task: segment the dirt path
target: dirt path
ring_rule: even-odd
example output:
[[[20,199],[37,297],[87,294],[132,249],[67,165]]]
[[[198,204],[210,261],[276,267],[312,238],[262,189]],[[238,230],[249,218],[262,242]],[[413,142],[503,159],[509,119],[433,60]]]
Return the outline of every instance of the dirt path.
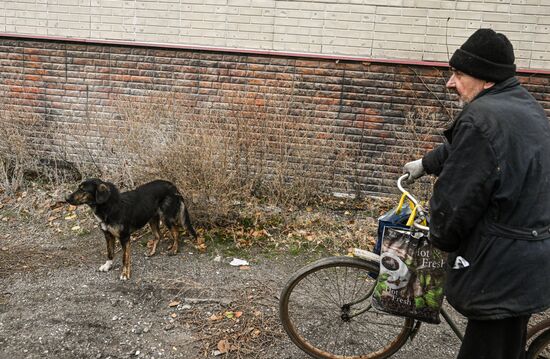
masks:
[[[135,242],[133,248],[133,272],[131,280],[125,282],[118,279],[120,267],[120,253],[114,269],[106,274],[96,269],[103,263],[104,244],[99,231],[93,230],[84,237],[65,239],[58,243],[39,236],[32,238],[17,238],[12,246],[7,240],[0,253],[3,264],[0,285],[0,358],[192,358],[215,357],[220,350],[229,352],[220,356],[230,358],[307,358],[286,337],[278,321],[277,300],[279,291],[290,274],[312,258],[258,252],[250,261],[251,265],[246,269],[229,265],[232,258],[225,258],[212,254],[201,254],[187,243],[179,255],[171,256],[162,253],[150,259],[144,256],[145,249]],[[442,325],[424,327],[415,341],[405,347],[395,358],[451,358],[456,345],[454,338],[447,328]]]
[[[299,268],[319,256],[306,251],[290,254],[288,250],[274,249],[252,249],[245,255],[251,266],[242,268],[229,265],[233,256],[210,245],[205,253],[201,253],[189,241],[184,242],[178,255],[170,256],[165,253],[167,241],[161,242],[160,253],[150,259],[144,256],[148,233],[132,244],[132,278],[128,281],[119,281],[120,253],[116,256],[115,267],[109,272],[99,272],[97,268],[104,263],[105,244],[101,232],[91,221],[91,215],[84,209],[76,214],[72,212],[41,210],[43,201],[36,201],[35,210],[28,211],[22,206],[0,204],[0,359],[49,358],[54,359],[93,358],[97,359],[116,358],[245,358],[302,359],[309,358],[292,344],[281,327],[278,316],[278,295],[288,277]],[[398,358],[454,358],[459,343],[446,324],[438,325],[424,325],[417,337],[393,357]],[[357,227],[363,219],[358,216],[346,223]],[[313,222],[315,226],[328,222],[321,219]],[[345,223],[334,214],[335,222]],[[343,238],[335,232],[333,238]]]
[[[128,281],[119,281],[121,254],[117,253],[114,268],[109,272],[99,272],[98,268],[105,262],[105,245],[103,237],[88,208],[69,209],[57,202],[64,193],[63,189],[39,192],[38,188],[33,195],[23,194],[0,202],[0,359],[17,359],[38,358],[51,359],[186,358],[229,358],[304,359],[309,357],[294,346],[283,331],[278,316],[278,295],[291,273],[322,255],[312,249],[328,240],[341,245],[331,248],[344,248],[358,238],[371,244],[376,228],[376,221],[365,208],[336,209],[323,212],[308,208],[282,229],[269,229],[269,242],[236,252],[236,243],[250,243],[251,238],[260,241],[268,234],[264,229],[238,227],[231,235],[248,233],[248,239],[233,238],[218,248],[216,241],[227,241],[211,230],[206,250],[185,240],[177,256],[166,255],[167,241],[161,242],[158,254],[151,258],[145,257],[147,239],[152,238],[147,231],[139,233],[132,245],[132,278]],[[443,359],[456,357],[459,341],[446,323],[438,325],[424,324],[412,342],[408,342],[393,358],[410,359]],[[229,265],[234,256],[247,259],[251,265],[243,268]],[[465,321],[449,308],[454,318],[463,326]],[[302,242],[288,241],[295,236]],[[296,243],[305,245],[296,250]]]

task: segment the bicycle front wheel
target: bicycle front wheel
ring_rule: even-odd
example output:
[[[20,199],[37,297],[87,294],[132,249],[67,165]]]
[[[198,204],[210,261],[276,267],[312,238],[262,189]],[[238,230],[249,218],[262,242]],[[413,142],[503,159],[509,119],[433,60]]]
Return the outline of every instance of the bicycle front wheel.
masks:
[[[377,311],[371,306],[371,296],[376,282],[374,278],[379,269],[379,263],[362,259],[347,257],[332,257],[319,260],[303,268],[293,275],[282,290],[279,306],[281,320],[284,328],[294,344],[314,358],[329,359],[374,359],[387,358],[404,345],[412,329],[414,321],[409,318],[398,317]]]
[[[534,339],[532,343],[530,344],[527,352],[526,359],[550,359],[550,328],[548,328]]]

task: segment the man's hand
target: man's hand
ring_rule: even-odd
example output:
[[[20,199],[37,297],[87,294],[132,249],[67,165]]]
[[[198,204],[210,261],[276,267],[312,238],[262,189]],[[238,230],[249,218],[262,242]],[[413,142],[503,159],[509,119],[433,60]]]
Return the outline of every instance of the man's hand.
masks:
[[[403,168],[403,172],[409,174],[409,177],[404,181],[407,183],[412,183],[417,179],[421,177],[426,173],[422,164],[422,159],[417,159],[419,160],[412,161],[405,164]]]

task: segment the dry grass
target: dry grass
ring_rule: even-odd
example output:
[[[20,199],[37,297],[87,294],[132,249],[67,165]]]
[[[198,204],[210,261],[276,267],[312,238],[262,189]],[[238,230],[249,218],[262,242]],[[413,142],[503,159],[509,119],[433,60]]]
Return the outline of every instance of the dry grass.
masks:
[[[67,157],[67,152],[56,150],[56,143],[59,150],[60,134],[64,133],[62,124],[49,120],[29,107],[18,106],[4,101],[7,97],[4,93],[0,93],[0,193],[10,197],[26,189],[34,183],[60,184],[80,178],[84,168],[88,166],[87,161],[71,159]],[[70,143],[60,147],[65,150],[71,146]]]
[[[105,150],[116,161],[105,171],[114,181],[130,187],[155,178],[162,178],[175,182],[192,204],[194,216],[199,223],[208,226],[223,225],[236,222],[239,216],[237,212],[240,202],[260,201],[279,206],[303,206],[316,202],[326,189],[321,182],[314,180],[310,174],[311,163],[319,159],[319,145],[331,146],[343,163],[345,149],[338,149],[333,141],[312,140],[311,134],[315,132],[316,125],[291,118],[286,111],[267,101],[262,102],[261,106],[236,103],[222,108],[213,108],[198,102],[188,95],[171,94],[171,96],[150,94],[147,102],[136,102],[132,97],[121,97],[115,102],[117,117],[111,122],[113,126],[98,126]],[[320,130],[330,134],[329,126]],[[237,98],[246,98],[246,94],[238,94]]]
[[[396,140],[396,150],[387,154],[388,161],[403,165],[410,161],[422,158],[428,151],[443,141],[441,131],[446,125],[447,118],[443,118],[441,113],[435,108],[423,107],[417,106],[405,115],[403,126],[395,126]],[[424,176],[413,184],[409,186],[410,192],[423,202],[430,198],[435,180],[434,176]]]
[[[27,173],[36,170],[38,164],[33,153],[33,140],[32,135],[33,129],[39,121],[38,117],[31,114],[25,116],[9,106],[0,106],[0,187],[6,194],[10,195],[15,193],[19,189],[25,185],[25,177]]]

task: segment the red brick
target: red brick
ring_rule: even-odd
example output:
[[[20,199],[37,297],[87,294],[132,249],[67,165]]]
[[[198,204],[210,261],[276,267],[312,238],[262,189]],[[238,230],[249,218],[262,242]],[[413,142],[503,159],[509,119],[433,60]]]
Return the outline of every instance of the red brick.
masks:
[[[358,175],[353,185],[360,183],[360,191],[386,193],[393,190],[393,183],[402,165],[403,152],[415,137],[404,126],[406,116],[420,117],[423,113],[436,114],[430,125],[445,128],[455,96],[446,92],[445,82],[449,74],[446,68],[318,59],[185,50],[38,41],[0,38],[0,75],[3,79],[0,87],[5,93],[5,102],[60,123],[70,121],[75,129],[83,129],[85,118],[91,112],[101,113],[97,120],[109,133],[116,134],[121,124],[114,120],[116,104],[121,99],[137,104],[157,102],[165,96],[173,99],[177,106],[185,106],[192,117],[206,119],[204,108],[214,108],[230,125],[238,118],[267,124],[275,137],[283,131],[277,121],[284,119],[286,128],[295,136],[290,142],[300,139],[307,148],[301,158],[298,153],[291,159],[297,163],[312,156],[311,151],[316,150],[314,161],[308,164],[312,178],[337,186],[351,186],[347,179],[337,175],[332,183],[330,173],[346,173],[347,169],[334,162],[332,147],[352,152],[361,159],[353,169]],[[550,75],[522,73],[517,76],[540,102],[550,115]],[[442,141],[438,131],[423,135],[417,146],[421,153]],[[60,151],[65,145],[60,142],[55,144]],[[69,151],[77,151],[78,146],[72,145]],[[53,148],[40,150],[48,153]],[[79,137],[83,144],[87,139]]]

